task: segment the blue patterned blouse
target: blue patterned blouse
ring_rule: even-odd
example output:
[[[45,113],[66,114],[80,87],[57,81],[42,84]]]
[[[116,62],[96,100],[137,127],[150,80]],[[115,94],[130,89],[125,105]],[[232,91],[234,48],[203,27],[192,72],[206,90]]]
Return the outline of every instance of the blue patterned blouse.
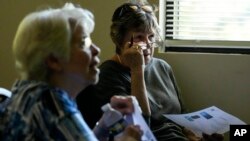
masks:
[[[74,99],[73,99],[64,91],[60,89],[52,87],[45,83],[41,82],[18,80],[14,85],[12,89],[12,97],[11,101],[6,110],[2,118],[2,124],[4,127],[1,132],[2,140],[11,141],[15,140],[22,141],[30,140],[39,141],[39,140],[44,141],[50,140],[61,141],[95,141],[97,140],[94,134],[87,125],[83,119],[81,114],[78,109]]]

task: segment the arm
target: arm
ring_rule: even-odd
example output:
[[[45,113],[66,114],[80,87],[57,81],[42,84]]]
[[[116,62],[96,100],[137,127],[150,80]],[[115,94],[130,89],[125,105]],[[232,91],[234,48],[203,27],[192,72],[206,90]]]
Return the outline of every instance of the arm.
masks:
[[[133,47],[129,47],[131,43],[127,43],[125,49],[125,50],[121,56],[122,63],[130,68],[131,78],[131,95],[135,96],[137,99],[139,103],[141,108],[144,115],[149,116],[151,115],[151,112],[149,104],[144,77],[144,59],[143,54],[141,48],[137,49],[133,46],[138,46],[136,45],[131,46]]]
[[[181,113],[183,113],[187,112],[187,110],[185,106],[184,107],[184,103],[181,95],[180,90],[178,86],[177,82],[175,78],[174,73],[171,67],[170,66],[169,73],[170,79],[171,79],[174,85],[174,87],[176,91],[177,95],[181,108]]]
[[[144,66],[139,66],[141,67],[131,69],[131,95],[135,96],[137,99],[140,105],[144,115],[149,116],[151,115],[151,112],[147,95],[146,87],[144,77]]]

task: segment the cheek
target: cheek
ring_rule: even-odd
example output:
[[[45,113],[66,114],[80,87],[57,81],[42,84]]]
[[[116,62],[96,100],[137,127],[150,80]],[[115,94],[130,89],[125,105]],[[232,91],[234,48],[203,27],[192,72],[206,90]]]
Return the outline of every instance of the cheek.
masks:
[[[89,54],[85,54],[80,57],[82,59],[78,60],[81,61],[78,63],[81,63],[83,67],[85,67],[86,70],[89,66],[91,61],[91,56],[87,55]]]
[[[154,52],[154,48],[152,48],[150,49],[151,53],[151,56],[153,56]]]
[[[90,63],[90,55],[89,57],[88,53],[84,52],[80,51],[82,52],[78,52],[77,54],[74,54],[74,61],[75,63],[73,64],[79,65],[77,66],[83,69],[87,69]]]

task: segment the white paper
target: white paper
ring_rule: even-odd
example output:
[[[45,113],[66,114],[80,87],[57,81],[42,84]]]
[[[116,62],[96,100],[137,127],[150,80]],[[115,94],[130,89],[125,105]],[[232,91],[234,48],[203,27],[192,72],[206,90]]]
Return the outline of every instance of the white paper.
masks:
[[[129,115],[125,117],[126,121],[130,124],[139,125],[141,130],[143,130],[143,135],[141,140],[144,141],[157,141],[155,137],[150,129],[142,116],[142,112],[137,100],[135,99],[137,98],[133,97],[134,113],[131,115]]]
[[[199,136],[202,136],[202,132],[203,133],[209,134],[216,133],[222,134],[229,131],[230,125],[234,125],[235,124],[239,125],[243,125],[247,124],[234,116],[225,112],[214,106],[210,107],[202,110],[186,114],[164,114],[165,117],[175,122],[180,125],[185,127],[189,129]]]

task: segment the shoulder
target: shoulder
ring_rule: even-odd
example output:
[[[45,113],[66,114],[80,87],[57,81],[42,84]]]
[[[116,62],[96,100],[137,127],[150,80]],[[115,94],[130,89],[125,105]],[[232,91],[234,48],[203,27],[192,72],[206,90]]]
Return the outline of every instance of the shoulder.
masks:
[[[149,67],[151,67],[155,68],[156,67],[158,69],[164,69],[171,70],[171,66],[168,64],[169,63],[164,60],[159,58],[152,58],[151,63],[150,61]]]
[[[27,117],[32,116],[32,113],[42,112],[46,111],[52,113],[57,114],[62,111],[64,111],[63,108],[64,103],[69,103],[67,99],[67,94],[65,94],[56,90],[56,89],[43,82],[29,81],[20,81],[16,83],[12,89],[13,89],[13,95],[14,95],[9,106],[7,107],[13,112],[18,112],[22,114]]]
[[[11,98],[11,102],[10,104],[13,110],[14,109],[21,109],[25,111],[26,110],[31,110],[29,109],[33,107],[31,106],[35,104],[40,100],[44,93],[48,90],[48,86],[46,83],[40,82],[23,80],[19,80],[13,85],[12,89],[13,97]],[[24,108],[21,108],[22,107]]]
[[[5,112],[4,113],[3,117],[1,117],[5,126],[4,128],[6,135],[10,132],[16,133],[9,137],[11,138],[15,138],[17,134],[21,134],[25,136],[29,134],[32,134],[33,130],[32,130],[34,122],[32,120],[40,114],[40,113],[36,111],[39,111],[34,109],[40,109],[39,105],[42,95],[43,91],[46,89],[44,84],[30,81],[18,81],[13,85],[12,90],[13,96],[12,94],[11,100]]]
[[[111,72],[111,71],[114,72],[124,72],[129,71],[129,69],[116,62],[112,60],[107,60],[103,62],[100,66],[101,67],[99,67],[101,71],[106,72],[106,71]]]

